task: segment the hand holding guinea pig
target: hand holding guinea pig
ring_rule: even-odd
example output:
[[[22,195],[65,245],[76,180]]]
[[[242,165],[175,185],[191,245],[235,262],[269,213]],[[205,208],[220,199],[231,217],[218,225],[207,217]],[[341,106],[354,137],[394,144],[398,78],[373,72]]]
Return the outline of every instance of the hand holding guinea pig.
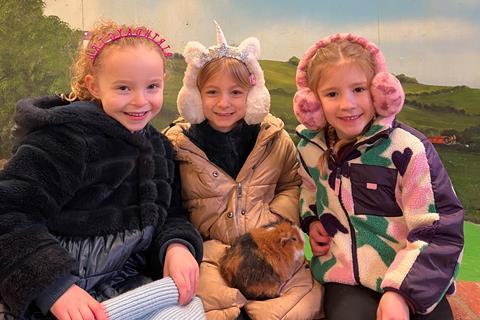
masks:
[[[263,227],[253,229],[236,240],[220,261],[220,271],[229,286],[239,289],[248,300],[263,300],[278,297],[281,289],[285,282],[289,280],[304,260],[304,236],[300,228],[287,221],[283,221]]]

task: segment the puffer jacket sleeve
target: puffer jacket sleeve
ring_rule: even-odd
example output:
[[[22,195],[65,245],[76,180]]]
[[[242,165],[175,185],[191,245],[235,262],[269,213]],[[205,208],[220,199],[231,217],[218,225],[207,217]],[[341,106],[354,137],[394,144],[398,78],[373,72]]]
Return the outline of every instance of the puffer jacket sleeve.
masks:
[[[280,153],[284,155],[283,160],[280,177],[277,183],[274,199],[270,202],[270,210],[275,213],[297,224],[299,223],[299,217],[300,217],[298,209],[299,193],[299,187],[301,183],[301,178],[298,173],[299,165],[296,156],[296,147],[286,131],[284,129],[280,132],[278,144],[283,148]]]
[[[401,205],[408,229],[407,242],[405,247],[397,253],[384,278],[381,287],[385,290],[393,290],[399,292],[409,303],[416,313],[426,314],[432,311],[444,294],[454,290],[454,279],[457,273],[462,253],[464,240],[463,235],[463,221],[464,211],[453,189],[451,182],[443,165],[432,144],[424,138],[423,143],[418,143],[419,147],[409,147],[393,156],[400,174],[399,189],[397,201]]]
[[[164,253],[166,249],[165,245],[171,242],[177,242],[189,244],[193,248],[195,259],[200,263],[203,256],[203,242],[200,234],[189,221],[187,211],[182,205],[181,192],[181,186],[179,168],[177,163],[174,159],[174,152],[171,143],[164,137],[165,152],[169,165],[168,171],[171,178],[171,199],[169,207],[167,210],[167,216],[163,225],[159,228],[158,233],[151,250],[158,259],[152,259],[153,264],[160,263],[153,266],[157,273],[163,269],[163,265]]]
[[[31,133],[26,136],[14,155],[0,174],[0,295],[3,302],[17,316],[23,314],[30,303],[47,287],[59,279],[68,276],[72,269],[74,262],[67,252],[62,248],[47,228],[47,216],[51,218],[60,213],[61,207],[79,186],[85,169],[85,157],[86,143],[81,136],[68,132],[60,126],[53,126]]]

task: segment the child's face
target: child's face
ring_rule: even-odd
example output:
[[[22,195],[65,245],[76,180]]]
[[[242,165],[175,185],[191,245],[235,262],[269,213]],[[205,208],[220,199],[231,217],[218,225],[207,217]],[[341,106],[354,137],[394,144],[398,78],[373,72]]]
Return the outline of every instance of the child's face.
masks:
[[[243,119],[246,113],[246,102],[248,93],[248,89],[239,85],[229,72],[218,72],[209,79],[201,90],[202,105],[204,114],[211,127],[218,131],[226,133],[233,129],[240,120]]]
[[[364,129],[373,117],[375,112],[371,97],[366,74],[358,64],[350,62],[340,62],[340,63],[327,68],[323,72],[317,87],[317,93],[321,101],[327,122],[335,128],[337,134],[340,139],[347,139],[356,137],[361,134]]]
[[[164,72],[164,63],[160,53],[153,49],[143,46],[137,46],[105,51],[102,59],[100,68],[95,77],[88,75],[85,79],[87,86],[92,94],[102,102],[105,113],[119,122],[131,132],[142,130],[147,125],[149,121],[157,115],[161,109],[163,104]]]

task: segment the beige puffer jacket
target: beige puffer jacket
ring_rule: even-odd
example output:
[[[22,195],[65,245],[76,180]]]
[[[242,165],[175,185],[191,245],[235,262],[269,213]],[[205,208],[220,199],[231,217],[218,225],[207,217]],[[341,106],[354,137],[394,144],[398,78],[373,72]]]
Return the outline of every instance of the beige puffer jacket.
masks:
[[[239,236],[253,228],[265,225],[283,218],[299,224],[299,211],[298,202],[301,179],[297,172],[296,147],[283,127],[283,121],[269,114],[262,123],[255,145],[235,180],[208,159],[204,152],[197,147],[184,133],[191,125],[180,121],[164,132],[174,145],[179,163],[182,185],[182,195],[185,207],[189,210],[191,221],[204,237],[204,258],[200,268],[200,280],[198,295],[202,298],[208,319],[236,319],[243,306],[252,319],[311,319],[319,317],[321,308],[322,292],[320,285],[313,280],[307,264],[303,264],[283,288],[279,298],[262,301],[248,301],[237,289],[228,287],[219,273],[218,262],[231,243]]]
[[[191,125],[184,123],[179,123],[166,131],[166,135],[172,142],[176,150],[180,169],[184,204],[191,214],[191,221],[199,230],[205,240],[214,239],[230,245],[237,237],[252,228],[260,226],[277,221],[281,216],[298,224],[299,218],[298,202],[301,179],[297,174],[298,166],[295,147],[287,132],[283,130],[283,121],[270,115],[262,123],[255,146],[235,180],[208,159],[204,152],[191,142],[183,132]]]

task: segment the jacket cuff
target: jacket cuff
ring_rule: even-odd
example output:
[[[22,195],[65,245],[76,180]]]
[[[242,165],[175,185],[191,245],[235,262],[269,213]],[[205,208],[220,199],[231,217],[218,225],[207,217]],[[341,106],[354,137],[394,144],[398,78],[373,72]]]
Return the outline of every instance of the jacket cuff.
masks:
[[[45,316],[48,313],[52,306],[58,299],[62,295],[79,279],[72,275],[68,275],[64,277],[57,280],[48,287],[42,291],[39,295],[34,301],[34,302]]]
[[[174,238],[165,242],[161,247],[159,251],[158,257],[159,261],[163,267],[164,263],[165,257],[168,246],[173,243],[179,243],[185,245],[189,250],[194,258],[196,257],[195,254],[195,250],[192,244],[191,244],[187,241],[183,239],[178,238]]]

